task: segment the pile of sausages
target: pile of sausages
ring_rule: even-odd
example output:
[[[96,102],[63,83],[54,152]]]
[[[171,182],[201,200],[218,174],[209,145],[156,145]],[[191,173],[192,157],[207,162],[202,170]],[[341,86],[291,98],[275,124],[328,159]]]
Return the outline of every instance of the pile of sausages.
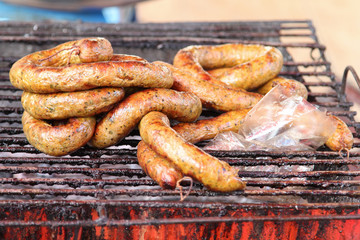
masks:
[[[197,148],[194,143],[212,138],[220,132],[229,131],[237,131],[248,111],[273,87],[279,84],[307,99],[307,88],[298,81],[277,77],[284,62],[281,52],[273,47],[254,45],[230,44],[211,46],[190,46],[180,50],[175,56],[173,64],[157,61],[151,63],[138,56],[114,54],[110,42],[103,38],[88,38],[61,44],[54,48],[27,55],[14,63],[10,71],[10,81],[16,87],[24,91],[21,100],[24,110],[22,121],[25,136],[34,147],[47,154],[55,156],[67,155],[87,144],[100,149],[117,144],[138,126],[142,139],[139,143],[137,153],[139,163],[146,173],[163,188],[174,189],[179,181],[186,176],[200,182],[211,191],[227,192],[244,189],[245,184],[238,175],[237,169]],[[325,144],[332,150],[351,149],[354,136],[343,121],[333,116],[338,123],[338,128]],[[203,107],[214,109],[223,113],[214,118],[196,121],[201,114]],[[175,126],[170,126],[169,118],[181,122]]]

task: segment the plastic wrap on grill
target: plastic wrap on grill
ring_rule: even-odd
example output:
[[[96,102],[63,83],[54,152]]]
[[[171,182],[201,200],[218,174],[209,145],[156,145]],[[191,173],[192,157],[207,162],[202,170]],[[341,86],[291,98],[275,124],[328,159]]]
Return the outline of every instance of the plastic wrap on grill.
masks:
[[[218,150],[248,150],[289,151],[299,151],[314,150],[323,145],[326,141],[336,129],[336,122],[323,111],[311,104],[301,97],[286,89],[281,86],[277,86],[270,91],[247,115],[238,133],[230,132],[221,133],[205,147],[205,149]]]

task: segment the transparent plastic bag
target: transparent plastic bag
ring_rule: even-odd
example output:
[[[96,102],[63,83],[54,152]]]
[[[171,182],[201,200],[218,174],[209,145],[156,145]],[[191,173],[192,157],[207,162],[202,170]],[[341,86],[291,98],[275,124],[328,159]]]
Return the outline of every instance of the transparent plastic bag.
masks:
[[[259,101],[247,115],[242,124],[238,133],[228,132],[222,133],[215,137],[213,141],[206,145],[204,149],[221,150],[248,150],[295,151],[314,150],[323,145],[330,136],[335,130],[337,125],[335,121],[317,107],[311,104],[304,99],[288,89],[280,85],[275,87]]]

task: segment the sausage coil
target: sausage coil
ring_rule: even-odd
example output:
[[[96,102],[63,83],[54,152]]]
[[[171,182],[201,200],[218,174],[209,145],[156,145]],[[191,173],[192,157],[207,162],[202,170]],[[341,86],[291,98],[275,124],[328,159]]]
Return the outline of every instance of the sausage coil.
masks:
[[[100,38],[94,39],[84,39],[62,44],[52,49],[33,53],[22,58],[13,64],[9,74],[11,83],[16,87],[25,91],[37,93],[47,93],[66,92],[84,90],[100,87],[131,87],[135,86],[146,87],[158,87],[169,88],[173,85],[171,73],[166,67],[143,61],[125,60],[127,61],[110,61],[113,55],[113,51],[111,45],[106,39]]]
[[[97,89],[74,92],[43,94],[23,92],[21,99],[22,104],[24,109],[35,118],[40,119],[64,119],[74,117],[87,117],[96,115],[100,113],[109,111],[115,103],[119,102],[124,97],[125,93],[124,88],[99,88]]]
[[[219,85],[223,83],[230,86],[247,90],[252,90],[257,88],[278,75],[283,65],[283,57],[281,52],[276,48],[268,46],[256,45],[230,44],[223,44],[221,45],[199,45],[189,46],[178,51],[174,58],[173,66],[189,71],[198,78],[213,82]]]
[[[189,72],[166,63],[157,61],[156,63],[165,65],[171,70],[173,75],[174,83],[172,88],[179,91],[190,92],[196,95],[201,99],[202,103],[205,107],[210,108],[217,110],[224,111],[230,111],[242,109],[251,107],[255,105],[262,97],[262,95],[257,93],[247,92],[241,89],[237,89],[229,88],[223,85],[217,85],[207,81],[195,77]]]
[[[216,117],[209,119],[198,120],[197,122],[191,123],[179,123],[172,128],[186,141],[194,144],[206,140],[214,138],[218,134],[222,132],[229,131],[237,132],[243,120],[250,109],[244,109],[242,110],[226,112]],[[148,176],[158,183],[163,189],[174,189],[177,183],[183,176],[182,172],[172,162],[153,151],[144,141],[140,141],[137,147],[137,156],[139,164]]]
[[[104,148],[116,144],[129,134],[137,125],[143,116],[152,111],[160,111],[166,113],[171,118],[180,121],[191,122],[196,120],[200,115],[202,111],[202,107],[200,99],[191,93],[181,92],[170,89],[153,88],[137,92],[124,99],[120,104],[107,113],[105,117],[100,120],[96,127],[95,133],[91,141],[91,145],[97,148]]]
[[[177,166],[181,170],[183,174],[192,178],[200,182],[210,190],[214,191],[225,192],[240,190],[244,189],[246,184],[238,177],[238,170],[226,163],[208,154],[194,145],[185,141],[177,132],[170,127],[168,119],[165,114],[158,112],[151,112],[143,117],[139,125],[140,134],[144,142],[148,144],[151,148],[160,155],[167,158]]]
[[[66,155],[82,147],[89,141],[93,134],[95,129],[96,120],[94,117],[80,118],[69,118],[66,122],[62,122],[52,125],[45,121],[36,119],[25,111],[24,112],[22,118],[22,122],[25,135],[30,144],[40,151],[53,156],[61,156]]]

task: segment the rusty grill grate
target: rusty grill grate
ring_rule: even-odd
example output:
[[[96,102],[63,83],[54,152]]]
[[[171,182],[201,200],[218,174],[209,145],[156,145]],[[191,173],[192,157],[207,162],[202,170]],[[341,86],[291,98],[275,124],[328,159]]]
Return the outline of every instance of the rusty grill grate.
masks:
[[[246,22],[135,24],[108,25],[79,23],[19,22],[0,22],[0,196],[0,233],[9,234],[8,227],[18,228],[22,226],[35,227],[89,227],[94,226],[123,227],[147,225],[172,229],[169,225],[214,224],[229,224],[251,222],[301,222],[315,220],[353,221],[359,219],[360,179],[359,123],[354,120],[356,113],[350,109],[354,105],[346,100],[344,84],[339,81],[331,70],[331,65],[325,56],[326,47],[319,43],[312,21],[282,21],[260,22]],[[275,152],[207,151],[235,166],[274,166],[279,168],[290,165],[298,167],[296,171],[271,171],[247,170],[239,173],[248,180],[247,189],[229,194],[213,193],[195,184],[187,200],[179,203],[179,192],[160,189],[137,165],[136,146],[140,138],[137,131],[133,131],[130,136],[116,146],[101,150],[85,147],[69,156],[58,158],[46,156],[29,145],[23,134],[21,123],[22,108],[20,102],[21,91],[12,87],[9,81],[8,72],[13,62],[26,54],[54,46],[65,41],[92,36],[102,36],[110,40],[115,52],[139,55],[151,61],[160,60],[170,62],[179,49],[191,44],[216,44],[234,42],[265,44],[278,47],[284,54],[285,60],[281,75],[299,80],[305,84],[310,92],[309,101],[327,109],[333,114],[342,118],[352,130],[355,138],[354,148],[349,154],[333,152],[324,147],[315,152]],[[214,112],[205,110],[204,117],[214,116]],[[218,234],[220,230],[212,227]],[[302,166],[308,170],[301,171]]]

